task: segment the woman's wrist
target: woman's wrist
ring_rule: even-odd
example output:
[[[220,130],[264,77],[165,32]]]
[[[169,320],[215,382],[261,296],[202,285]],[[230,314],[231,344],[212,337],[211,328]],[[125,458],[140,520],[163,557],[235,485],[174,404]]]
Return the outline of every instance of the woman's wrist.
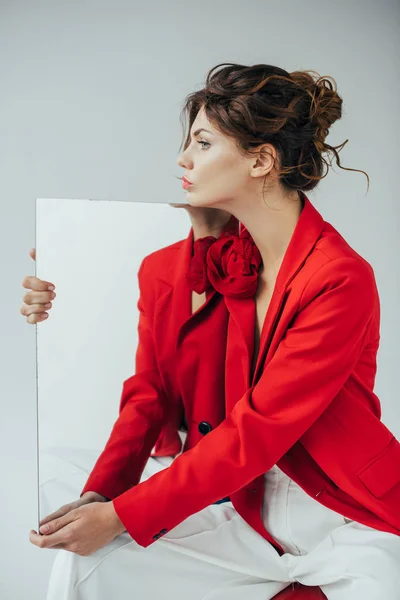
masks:
[[[88,491],[83,494],[82,497],[89,498],[95,501],[101,501],[105,502],[109,501],[109,499],[97,492],[93,491]]]

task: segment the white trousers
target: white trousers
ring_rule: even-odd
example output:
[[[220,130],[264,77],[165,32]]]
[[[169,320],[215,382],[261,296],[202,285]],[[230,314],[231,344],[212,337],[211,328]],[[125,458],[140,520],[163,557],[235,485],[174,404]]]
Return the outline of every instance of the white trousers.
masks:
[[[82,556],[62,549],[54,550],[56,555],[49,581],[47,600],[158,600],[268,600],[293,582],[299,582],[307,586],[319,586],[329,600],[400,600],[400,536],[376,530],[354,521],[346,522],[336,512],[331,523],[331,530],[327,529],[327,513],[320,510],[321,505],[315,500],[315,513],[310,512],[310,502],[307,506],[307,518],[296,522],[296,528],[287,516],[294,513],[285,477],[276,477],[276,485],[271,485],[271,510],[268,514],[271,527],[284,545],[285,552],[281,557],[271,544],[248,525],[229,502],[209,506],[192,515],[147,548],[140,546],[125,532],[90,556]],[[142,476],[141,481],[170,465],[174,457],[150,457]],[[310,528],[310,517],[314,517],[314,526]]]

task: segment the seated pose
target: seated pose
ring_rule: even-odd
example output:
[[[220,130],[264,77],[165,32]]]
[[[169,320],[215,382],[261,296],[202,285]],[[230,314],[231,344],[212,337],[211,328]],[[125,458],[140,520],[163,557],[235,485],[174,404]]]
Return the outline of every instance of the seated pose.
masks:
[[[315,208],[306,194],[323,178],[324,152],[333,152],[340,167],[337,148],[324,143],[330,127],[341,115],[342,100],[330,80],[306,71],[289,72],[266,64],[247,66],[223,63],[209,71],[204,88],[189,95],[184,106],[190,126],[178,164],[183,168],[186,199],[193,209],[217,209],[231,214],[239,224],[239,230],[193,240],[193,236],[146,256],[139,270],[139,338],[135,375],[124,382],[119,415],[108,441],[80,494],[99,493],[105,502],[92,501],[53,518],[29,536],[38,547],[58,549],[49,584],[47,599],[165,598],[177,600],[271,600],[291,584],[298,587],[287,597],[324,598],[331,600],[397,600],[400,587],[400,443],[382,422],[380,401],[373,392],[380,333],[380,304],[373,268]],[[183,448],[164,466],[145,479],[143,475],[164,427],[177,431],[185,414],[188,432]],[[206,293],[205,304],[191,313],[191,292]]]

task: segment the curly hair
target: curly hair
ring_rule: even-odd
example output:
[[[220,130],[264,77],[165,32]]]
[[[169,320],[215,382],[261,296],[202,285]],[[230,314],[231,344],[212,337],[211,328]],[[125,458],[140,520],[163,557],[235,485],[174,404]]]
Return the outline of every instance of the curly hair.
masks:
[[[241,154],[246,157],[253,156],[261,144],[270,144],[275,147],[279,164],[274,166],[278,171],[279,181],[285,191],[295,190],[310,191],[327,175],[332,162],[322,157],[323,153],[333,152],[339,167],[345,170],[362,172],[367,176],[369,190],[369,176],[366,172],[341,166],[338,153],[348,140],[337,146],[331,146],[325,142],[330,126],[342,116],[342,99],[337,92],[336,81],[331,77],[323,77],[314,71],[295,71],[290,73],[278,67],[264,64],[249,66],[232,63],[220,63],[209,71],[203,88],[188,95],[185,99],[180,118],[184,130],[184,120],[188,118],[189,128],[182,148],[186,149],[190,142],[190,129],[198,111],[203,108],[208,119],[220,132],[234,139]],[[327,170],[323,175],[324,164]]]

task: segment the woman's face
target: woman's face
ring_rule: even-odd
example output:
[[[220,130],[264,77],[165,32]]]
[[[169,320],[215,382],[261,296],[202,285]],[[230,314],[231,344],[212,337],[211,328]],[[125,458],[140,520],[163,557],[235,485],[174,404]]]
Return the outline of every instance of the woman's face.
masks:
[[[234,200],[246,198],[246,194],[253,193],[260,182],[259,178],[250,177],[250,166],[255,163],[255,158],[247,158],[242,156],[236,146],[236,142],[214,128],[208,120],[203,109],[200,109],[191,127],[191,139],[189,145],[179,156],[177,162],[184,169],[182,176],[186,177],[193,185],[182,192],[190,206],[224,208],[228,210]],[[207,130],[196,133],[201,127]]]

